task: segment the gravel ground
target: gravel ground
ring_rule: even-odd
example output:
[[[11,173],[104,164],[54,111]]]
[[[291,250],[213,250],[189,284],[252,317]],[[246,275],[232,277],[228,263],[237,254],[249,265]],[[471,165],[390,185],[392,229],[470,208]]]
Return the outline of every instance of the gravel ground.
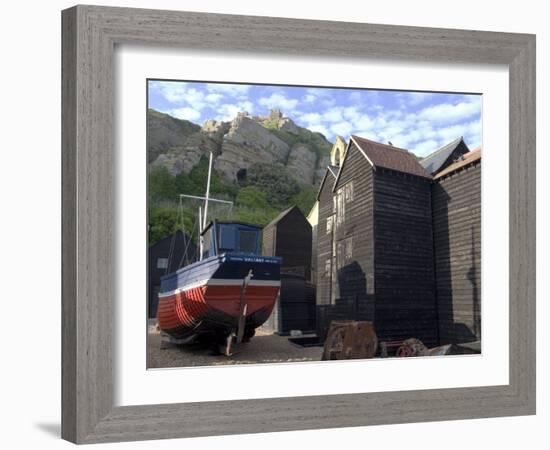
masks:
[[[300,347],[289,342],[288,337],[265,333],[261,328],[257,330],[256,336],[248,343],[244,343],[234,348],[235,353],[230,358],[216,353],[210,348],[196,344],[180,346],[169,345],[161,350],[161,336],[154,323],[150,323],[148,327],[147,352],[147,368],[206,366],[237,364],[297,362],[304,361],[321,361],[323,347]]]

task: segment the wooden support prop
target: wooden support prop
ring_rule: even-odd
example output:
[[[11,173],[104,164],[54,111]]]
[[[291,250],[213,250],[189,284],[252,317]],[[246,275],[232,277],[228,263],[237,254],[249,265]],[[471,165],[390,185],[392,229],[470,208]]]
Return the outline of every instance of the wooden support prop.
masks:
[[[252,269],[250,269],[247,275],[243,280],[243,283],[241,287],[240,298],[239,317],[237,331],[237,344],[241,343],[243,339],[245,329],[246,321],[247,304],[246,299],[246,290],[249,283],[253,276]]]
[[[250,269],[247,275],[244,277],[240,293],[239,314],[238,319],[237,328],[235,333],[231,332],[226,339],[225,343],[220,351],[226,356],[231,356],[234,354],[233,349],[233,337],[236,341],[236,344],[240,344],[243,340],[246,323],[247,304],[246,299],[246,290],[249,283],[253,276],[252,268]]]
[[[322,360],[364,359],[373,357],[376,353],[378,345],[378,341],[372,322],[347,320],[343,321],[332,321],[325,342]]]

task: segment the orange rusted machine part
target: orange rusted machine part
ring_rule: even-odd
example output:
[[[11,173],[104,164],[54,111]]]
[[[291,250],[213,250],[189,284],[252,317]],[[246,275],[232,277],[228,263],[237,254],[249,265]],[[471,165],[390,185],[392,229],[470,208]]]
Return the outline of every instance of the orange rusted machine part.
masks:
[[[378,340],[372,322],[364,321],[342,320],[344,321],[332,321],[325,342],[322,360],[364,359],[373,357],[376,353],[378,345]]]

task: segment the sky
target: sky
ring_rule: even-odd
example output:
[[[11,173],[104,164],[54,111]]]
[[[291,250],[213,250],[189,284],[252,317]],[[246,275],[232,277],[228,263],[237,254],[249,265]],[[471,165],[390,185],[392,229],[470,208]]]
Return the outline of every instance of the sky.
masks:
[[[407,149],[419,156],[425,156],[462,135],[470,150],[481,145],[481,95],[473,94],[438,93],[356,89],[212,83],[150,80],[148,86],[148,100],[150,108],[202,125],[206,119],[230,121],[242,110],[252,115],[267,115],[271,108],[279,108],[285,117],[289,117],[298,125],[323,134],[331,142],[340,134],[346,141],[352,134],[383,143],[391,142],[394,146]]]

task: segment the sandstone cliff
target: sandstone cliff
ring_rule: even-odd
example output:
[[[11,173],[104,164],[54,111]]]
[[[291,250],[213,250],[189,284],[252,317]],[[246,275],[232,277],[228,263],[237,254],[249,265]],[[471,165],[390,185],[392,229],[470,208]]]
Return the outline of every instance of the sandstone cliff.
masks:
[[[298,126],[289,117],[284,117],[280,111],[272,110],[268,116],[250,116],[245,113],[240,113],[230,122],[207,120],[201,127],[188,121],[178,119],[154,110],[149,110],[147,118],[147,148],[148,162],[152,167],[159,166],[165,167],[174,175],[183,172],[189,173],[199,162],[202,156],[208,156],[211,151],[214,156],[214,168],[227,182],[241,182],[246,180],[248,170],[254,165],[268,163],[282,167],[286,174],[302,185],[315,185],[319,183],[328,163],[331,144],[322,135]]]

